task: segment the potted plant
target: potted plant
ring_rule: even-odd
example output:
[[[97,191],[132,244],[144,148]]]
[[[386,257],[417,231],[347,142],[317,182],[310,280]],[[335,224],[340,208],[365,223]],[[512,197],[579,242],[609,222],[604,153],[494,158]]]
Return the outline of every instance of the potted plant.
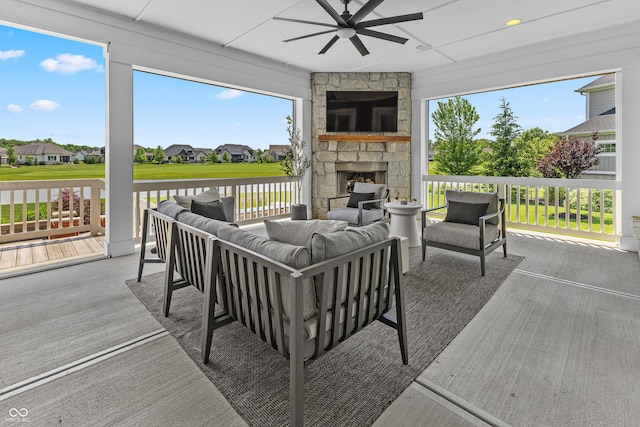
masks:
[[[294,127],[292,116],[287,116],[287,131],[289,138],[290,145],[285,151],[285,157],[281,164],[281,168],[287,176],[294,178],[295,182],[297,197],[296,201],[300,203],[304,175],[310,166],[310,161],[303,151],[306,143],[301,137],[300,130]],[[307,220],[307,206],[301,203],[291,204],[291,220]]]

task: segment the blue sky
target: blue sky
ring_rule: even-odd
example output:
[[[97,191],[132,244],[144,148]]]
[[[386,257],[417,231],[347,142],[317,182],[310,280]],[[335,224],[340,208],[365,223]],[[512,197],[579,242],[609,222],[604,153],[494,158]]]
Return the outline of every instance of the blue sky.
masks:
[[[58,143],[101,147],[105,142],[105,73],[103,47],[0,25],[0,138],[26,140],[51,138]],[[187,144],[200,148],[214,148],[224,143],[244,144],[254,148],[266,148],[271,144],[288,144],[285,117],[293,112],[290,100],[139,72],[134,72],[134,142],[145,147],[168,146],[172,144]],[[477,108],[481,118],[477,125],[483,130],[478,137],[488,137],[494,117],[499,111],[500,98],[505,96],[523,129],[537,126],[552,132],[564,131],[584,121],[586,99],[574,91],[595,78],[591,77],[464,96]],[[430,112],[437,107],[436,101],[430,101]],[[434,132],[430,125],[430,138]]]

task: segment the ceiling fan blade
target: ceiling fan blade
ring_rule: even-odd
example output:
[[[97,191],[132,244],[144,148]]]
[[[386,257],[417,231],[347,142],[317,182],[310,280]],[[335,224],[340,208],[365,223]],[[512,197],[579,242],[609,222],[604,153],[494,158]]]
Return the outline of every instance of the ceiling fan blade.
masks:
[[[356,35],[349,39],[352,43],[355,46],[362,56],[365,56],[369,54],[369,52],[364,45],[360,39],[360,38]]]
[[[334,24],[328,24],[319,22],[302,20],[296,19],[277,17],[273,17],[274,20],[284,21],[291,22],[307,24],[316,25],[334,28],[338,28],[338,26]]]
[[[330,6],[327,0],[316,0],[316,1],[320,6],[324,8],[326,12],[330,14],[333,19],[340,25],[344,26],[348,26],[346,22],[338,12]]]
[[[293,38],[289,39],[283,40],[283,42],[289,42],[303,39],[311,37],[325,34],[330,33],[335,33],[335,30],[326,30],[328,31],[324,31],[310,34]]]
[[[323,48],[318,54],[325,54],[339,39],[339,38],[336,34]]]
[[[402,44],[406,43],[408,40],[407,38],[399,37],[394,35],[383,33],[377,31],[366,29],[357,29],[358,34],[385,40]]]
[[[352,26],[357,24],[376,8],[380,4],[385,0],[370,0],[364,5],[349,19],[348,24]]]
[[[420,12],[416,13],[391,17],[372,20],[360,23],[356,27],[357,29],[362,28],[369,28],[369,27],[385,25],[411,21],[423,19],[423,14]]]

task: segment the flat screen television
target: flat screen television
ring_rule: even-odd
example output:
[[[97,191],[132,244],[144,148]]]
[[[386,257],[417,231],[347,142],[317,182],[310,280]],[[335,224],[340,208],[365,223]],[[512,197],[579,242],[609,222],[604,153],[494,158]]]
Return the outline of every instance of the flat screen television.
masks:
[[[398,91],[326,91],[326,132],[397,132],[398,96]]]

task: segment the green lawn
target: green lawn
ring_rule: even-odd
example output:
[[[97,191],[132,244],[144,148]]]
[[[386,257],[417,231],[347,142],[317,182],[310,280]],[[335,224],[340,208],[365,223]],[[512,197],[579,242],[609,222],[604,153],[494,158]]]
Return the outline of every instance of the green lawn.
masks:
[[[219,164],[163,164],[159,165],[149,164],[134,165],[134,180],[165,180],[199,178],[244,178],[268,176],[285,176],[278,163],[221,163]],[[0,181],[33,180],[71,179],[86,178],[105,178],[105,164],[82,164],[36,166],[23,166],[16,168],[11,168],[7,166],[0,167]]]

